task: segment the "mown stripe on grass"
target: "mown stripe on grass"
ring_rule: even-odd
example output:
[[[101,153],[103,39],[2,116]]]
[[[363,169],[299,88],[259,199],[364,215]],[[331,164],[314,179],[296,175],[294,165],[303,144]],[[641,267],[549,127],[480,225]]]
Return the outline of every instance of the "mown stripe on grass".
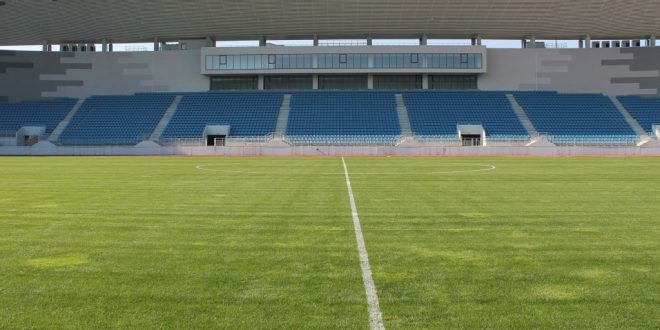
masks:
[[[352,189],[348,169],[344,158],[342,156],[342,161],[351,208],[357,244],[363,281],[367,298],[371,329],[376,330],[385,330],[382,317],[382,313],[379,306],[379,302],[376,287],[373,279],[367,251],[364,239]]]

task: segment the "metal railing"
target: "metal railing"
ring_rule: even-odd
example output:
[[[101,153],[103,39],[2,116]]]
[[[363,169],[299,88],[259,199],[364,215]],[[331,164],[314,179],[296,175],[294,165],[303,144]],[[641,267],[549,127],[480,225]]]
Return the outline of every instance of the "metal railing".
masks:
[[[466,144],[456,135],[321,135],[303,135],[293,136],[271,133],[263,136],[228,137],[224,141],[227,147],[247,147],[264,145],[274,140],[280,140],[290,145],[299,146],[396,146],[411,139],[423,146],[462,146]],[[484,145],[491,146],[523,146],[536,139],[544,138],[548,141],[559,146],[633,146],[648,139],[648,136],[626,135],[556,135],[540,133],[533,136],[503,135],[487,136]],[[65,138],[57,141],[64,145],[77,146],[98,146],[103,145],[122,146],[135,145],[149,139],[147,137],[139,138],[92,139],[80,138]],[[198,147],[207,146],[207,140],[203,138],[166,138],[156,141],[164,146]],[[7,137],[16,136],[14,132]],[[482,146],[484,141],[479,141]]]
[[[291,145],[300,146],[393,146],[397,145],[404,136],[398,135],[394,136],[386,135],[299,135],[297,136],[284,136],[283,141]]]
[[[17,131],[18,130],[0,130],[0,137],[16,137]]]
[[[548,135],[547,137],[549,141],[558,146],[635,146],[642,138],[641,136],[631,135],[595,135],[583,136],[561,135]]]
[[[324,47],[331,47],[336,46],[340,47],[351,46],[367,46],[367,41],[365,40],[321,40],[323,41],[319,41],[319,46]]]
[[[275,134],[271,132],[271,134],[260,136],[232,137],[227,137],[225,140],[225,146],[250,146],[261,145],[270,142],[275,138]],[[191,147],[196,147],[207,146],[207,140],[204,138],[163,138],[158,141],[161,145],[168,146]]]

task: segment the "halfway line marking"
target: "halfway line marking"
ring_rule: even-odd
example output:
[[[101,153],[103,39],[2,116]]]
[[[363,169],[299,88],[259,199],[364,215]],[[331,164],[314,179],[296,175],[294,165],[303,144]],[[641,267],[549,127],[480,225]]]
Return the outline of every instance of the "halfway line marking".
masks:
[[[367,298],[368,307],[371,329],[374,330],[383,330],[385,329],[382,317],[382,313],[379,306],[379,301],[375,284],[372,277],[372,273],[369,261],[365,243],[357,210],[346,163],[344,157],[342,157],[342,161],[351,208],[356,238],[363,281]]]

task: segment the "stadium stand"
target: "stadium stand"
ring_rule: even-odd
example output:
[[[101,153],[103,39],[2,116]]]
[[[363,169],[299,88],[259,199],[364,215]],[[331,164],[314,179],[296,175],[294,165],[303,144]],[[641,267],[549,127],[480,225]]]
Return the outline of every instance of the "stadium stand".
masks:
[[[278,116],[284,93],[276,92],[228,92],[226,93],[192,93],[184,95],[179,106],[162,136],[163,139],[180,139],[201,138],[207,125],[231,125],[231,137],[256,137],[268,135],[275,131]]]
[[[393,145],[400,136],[401,130],[396,109],[396,101],[393,93],[383,92],[299,92],[292,95],[290,116],[286,133],[291,143],[299,145]]]
[[[300,91],[291,93],[290,112],[284,137],[293,145],[394,145],[402,136],[395,93],[387,91]],[[505,92],[457,91],[412,91],[402,93],[413,133],[418,139],[443,140],[458,140],[457,125],[483,125],[490,140],[516,141],[529,139],[528,133],[516,115]],[[552,142],[561,145],[631,145],[637,142],[638,137],[609,98],[600,94],[562,94],[555,92],[514,92],[514,96],[538,131],[548,136]],[[264,138],[274,133],[284,97],[283,92],[209,92],[183,94],[178,107],[162,136],[163,140],[201,139],[206,125],[231,125],[231,138]],[[127,96],[94,96],[86,99],[60,137],[59,142],[65,145],[134,145],[148,138],[177,95],[172,93],[152,93]],[[74,99],[55,99],[48,101],[13,103],[0,103],[0,136],[14,136],[17,130],[25,126],[45,126],[49,135],[78,101]],[[660,123],[660,98],[628,96],[618,98],[648,133],[654,124]]]
[[[633,130],[627,123],[610,99],[601,94],[562,94],[555,92],[517,92],[513,94],[539,132],[547,135],[553,143],[560,145],[578,144],[583,145],[632,145],[636,143],[638,138]]]
[[[62,121],[78,100],[65,98],[67,99],[57,99],[50,101],[38,101],[15,103],[0,103],[0,136],[14,136],[21,127],[30,126],[41,126],[46,127],[46,133],[50,135],[60,121]]]
[[[174,98],[175,94],[165,94],[154,93],[150,94],[139,94],[128,96],[94,96],[87,99],[78,111],[60,137],[60,143],[67,145],[133,145],[147,139]]]
[[[528,134],[516,115],[505,93],[499,92],[408,92],[403,95],[409,115],[412,129],[417,137],[428,139],[443,139],[454,140],[458,139],[457,124],[470,124],[483,125],[489,138],[494,139],[512,140],[529,139]]]
[[[653,129],[653,125],[660,125],[660,98],[654,97],[626,96],[618,97],[619,101],[623,104],[630,114],[642,127],[647,133],[652,134]]]

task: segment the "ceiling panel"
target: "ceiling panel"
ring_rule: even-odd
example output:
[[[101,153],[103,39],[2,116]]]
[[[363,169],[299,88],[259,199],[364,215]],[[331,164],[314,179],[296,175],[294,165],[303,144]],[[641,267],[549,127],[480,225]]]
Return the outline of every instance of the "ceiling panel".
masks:
[[[54,43],[73,41],[98,41],[108,39],[117,42],[148,41],[156,37],[166,40],[172,40],[210,36],[219,39],[255,39],[263,35],[272,39],[294,39],[309,38],[315,34],[323,38],[360,38],[370,35],[376,38],[401,38],[416,37],[425,32],[430,38],[468,38],[477,33],[492,39],[518,39],[532,35],[540,39],[574,39],[589,33],[594,39],[641,38],[660,31],[660,0],[463,0],[459,1],[437,0],[201,0],[194,1],[176,0],[125,0],[121,1],[73,0],[4,0],[5,5],[0,7],[0,45],[39,44],[46,40]]]

